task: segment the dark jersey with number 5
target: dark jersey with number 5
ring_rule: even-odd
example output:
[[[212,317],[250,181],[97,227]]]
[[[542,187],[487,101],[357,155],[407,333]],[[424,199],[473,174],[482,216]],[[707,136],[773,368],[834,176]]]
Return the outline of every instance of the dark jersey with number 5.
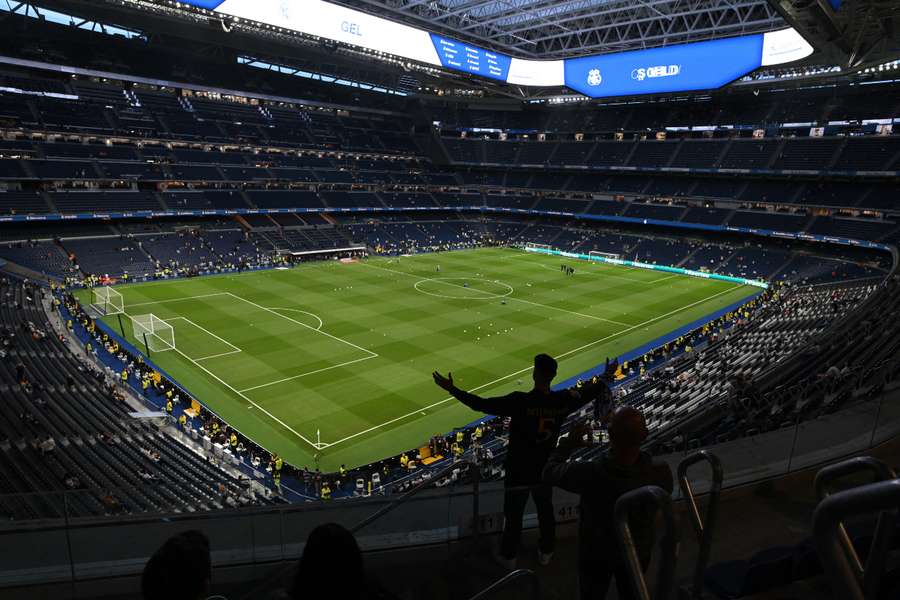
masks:
[[[527,392],[513,392],[507,395],[493,398],[483,398],[465,391],[454,388],[451,392],[457,399],[474,410],[496,416],[511,417],[508,451],[505,462],[507,480],[520,484],[540,483],[542,469],[556,446],[561,427],[568,415],[592,400],[607,388],[603,382],[578,389],[574,388],[546,393],[534,390]]]

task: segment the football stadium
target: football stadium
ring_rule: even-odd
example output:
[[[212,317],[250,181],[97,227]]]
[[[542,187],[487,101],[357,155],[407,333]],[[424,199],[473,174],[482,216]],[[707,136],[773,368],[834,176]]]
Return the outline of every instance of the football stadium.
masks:
[[[900,133],[900,5],[888,0],[0,0],[0,541],[0,597],[139,600],[354,598],[808,599],[865,600],[900,598]]]

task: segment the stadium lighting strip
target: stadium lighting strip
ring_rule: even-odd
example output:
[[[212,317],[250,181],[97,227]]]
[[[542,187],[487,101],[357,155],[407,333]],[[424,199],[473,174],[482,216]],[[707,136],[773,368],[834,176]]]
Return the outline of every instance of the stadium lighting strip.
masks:
[[[797,61],[811,55],[814,50],[793,27],[764,33],[602,55],[593,55],[561,60],[534,60],[517,58],[322,0],[185,0],[178,2],[163,0],[151,3],[219,20],[225,32],[244,25],[258,24],[263,30],[278,33],[296,33],[371,52],[374,58],[393,61],[406,68],[423,65],[474,75],[514,85],[534,87],[567,87],[590,98],[638,95],[719,88],[760,68]],[[127,0],[135,6],[147,5],[147,0]]]
[[[392,95],[403,96],[408,96],[407,92],[384,87],[376,84],[367,83],[320,73],[307,71],[297,68],[270,63],[247,56],[239,56],[236,63],[264,70],[268,70],[318,81]]]
[[[139,31],[124,28],[119,26],[88,20],[41,7],[41,8],[22,2],[11,3],[10,0],[3,0],[0,4],[0,12],[6,12],[26,17],[104,34],[120,36],[130,39],[136,38],[146,40],[144,33]]]

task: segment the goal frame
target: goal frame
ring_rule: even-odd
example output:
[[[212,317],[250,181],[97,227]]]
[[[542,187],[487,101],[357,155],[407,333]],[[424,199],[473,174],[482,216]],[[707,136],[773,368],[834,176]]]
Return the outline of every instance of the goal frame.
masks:
[[[174,327],[152,313],[147,314],[131,316],[133,334],[136,340],[143,342],[148,355],[152,352],[164,352],[176,349],[175,340]]]
[[[588,258],[591,260],[599,260],[603,262],[610,261],[621,261],[623,257],[619,254],[592,250],[588,254]]]
[[[100,287],[94,287],[91,292],[91,302],[90,307],[102,316],[119,315],[124,313],[124,298],[119,292],[108,286],[102,286]]]
[[[553,250],[552,246],[548,244],[542,244],[530,242],[526,242],[524,246],[524,251],[543,252],[548,252]]]

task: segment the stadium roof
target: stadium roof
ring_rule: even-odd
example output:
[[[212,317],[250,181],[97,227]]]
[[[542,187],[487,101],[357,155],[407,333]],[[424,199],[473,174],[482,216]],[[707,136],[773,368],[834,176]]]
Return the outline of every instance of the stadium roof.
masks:
[[[434,31],[451,34],[515,56],[534,58],[558,58],[644,48],[769,31],[785,27],[785,22],[767,0],[336,0],[337,3]]]

